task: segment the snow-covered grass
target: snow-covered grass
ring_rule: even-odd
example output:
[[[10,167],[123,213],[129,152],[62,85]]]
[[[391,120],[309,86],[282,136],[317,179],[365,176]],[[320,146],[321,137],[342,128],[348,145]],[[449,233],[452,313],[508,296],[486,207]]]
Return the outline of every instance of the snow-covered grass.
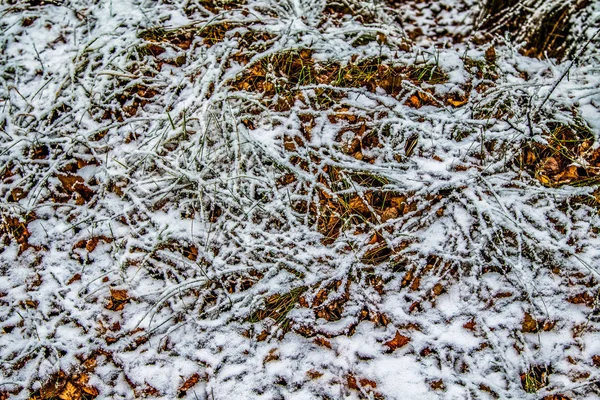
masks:
[[[576,57],[561,63],[524,57],[501,36],[477,45],[467,39],[478,9],[471,1],[443,1],[425,6],[408,2],[396,9],[380,1],[191,1],[180,4],[159,1],[73,2],[34,2],[1,5],[0,192],[1,197],[0,300],[0,397],[73,398],[447,398],[598,398],[600,358],[599,207],[600,58],[596,38]]]

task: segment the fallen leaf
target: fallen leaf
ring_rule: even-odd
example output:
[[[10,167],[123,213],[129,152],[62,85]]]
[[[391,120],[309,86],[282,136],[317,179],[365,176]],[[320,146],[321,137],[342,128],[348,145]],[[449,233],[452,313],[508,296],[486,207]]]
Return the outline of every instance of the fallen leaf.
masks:
[[[64,400],[77,400],[81,399],[81,390],[74,385],[70,382],[67,382],[67,383],[64,388],[59,395],[59,399]]]
[[[389,348],[390,352],[392,352],[399,348],[404,346],[410,342],[410,338],[401,334],[397,331],[394,338],[384,344]]]
[[[347,204],[349,211],[355,212],[361,214],[366,215],[370,213],[370,211],[367,205],[363,199],[359,196],[353,196]]]
[[[548,177],[542,174],[538,174],[537,177],[537,178],[540,182],[541,183],[546,186],[550,186],[552,182],[551,181]]]
[[[525,313],[524,320],[523,318],[522,325],[522,332],[527,333],[535,333],[539,331],[539,325],[537,320],[532,317],[530,313]]]
[[[543,324],[542,330],[546,332],[550,331],[551,330],[555,327],[556,323],[556,321],[545,321]]]
[[[543,164],[543,170],[547,172],[550,175],[555,175],[559,173],[560,171],[560,167],[558,162],[556,158],[554,157],[548,157]]]
[[[494,46],[490,46],[485,52],[485,57],[486,61],[490,64],[494,64],[496,61],[496,52]]]
[[[316,337],[313,342],[318,345],[321,346],[326,347],[330,349],[332,348],[331,342],[326,339],[321,337]]]
[[[444,390],[445,388],[445,384],[444,386],[443,380],[439,379],[441,380],[437,380],[430,383],[430,387],[434,390]]]
[[[420,286],[420,276],[416,276],[413,280],[410,286],[410,289],[413,291],[415,291],[419,290]]]
[[[127,291],[126,290],[122,290],[114,289],[110,288],[111,293],[111,297],[115,300],[120,301],[124,301],[128,299]]]
[[[561,173],[557,175],[554,179],[558,182],[567,182],[578,179],[579,177],[578,171],[578,167],[574,165],[570,165]]]
[[[476,329],[476,323],[474,319],[471,319],[471,320],[464,324],[463,327],[464,328],[468,330],[475,331]]]
[[[468,101],[468,97],[455,99],[451,97],[450,97],[446,100],[447,102],[447,103],[454,107],[459,107],[467,103]]]
[[[200,379],[200,375],[198,373],[194,373],[193,375],[188,378],[178,390],[180,394],[184,393],[197,384]]]
[[[95,387],[86,385],[81,388],[83,392],[89,396],[96,397],[99,395],[99,391]]]
[[[348,375],[347,378],[347,384],[349,388],[357,390],[359,388],[355,377],[351,375]]]
[[[323,376],[323,373],[320,372],[313,369],[309,370],[306,374],[311,380],[317,379],[322,376]]]
[[[376,382],[365,378],[359,380],[360,385],[363,387],[369,386],[373,388],[376,388],[377,386]]]
[[[583,304],[587,306],[588,307],[593,307],[595,301],[594,297],[587,292],[584,292],[577,294],[568,298],[567,301],[573,304]]]
[[[58,174],[57,176],[62,185],[66,192],[70,194],[78,193],[85,201],[89,201],[94,194],[93,190],[85,185],[85,180],[81,176],[75,175]]]
[[[76,281],[81,280],[81,274],[77,273],[67,281],[67,285],[70,285]]]
[[[273,350],[272,348],[269,352],[265,357],[263,361],[263,364],[265,364],[271,361],[274,361],[279,360],[279,355],[277,354],[277,350],[275,347]]]
[[[12,190],[10,195],[11,201],[16,202],[26,197],[27,196],[27,192],[26,192],[21,188],[16,188]]]
[[[440,283],[436,283],[432,289],[432,294],[434,297],[438,296],[444,292],[444,288],[442,284]]]
[[[121,290],[110,288],[111,296],[105,308],[114,311],[119,311],[123,309],[125,305],[129,302],[130,299],[127,294],[127,290]]]
[[[384,211],[381,218],[382,218],[382,222],[385,222],[389,220],[397,218],[399,214],[399,212],[398,208],[394,207],[390,207]]]
[[[86,245],[86,249],[88,252],[92,252],[96,247],[100,240],[100,238],[98,237],[94,237],[89,240],[88,240]]]
[[[409,104],[416,108],[420,108],[421,106],[421,102],[418,96],[414,95],[412,95],[411,97],[410,95],[409,101],[408,99]]]
[[[401,283],[401,287],[403,288],[409,285],[412,281],[414,277],[414,273],[413,269],[411,269],[407,271]]]

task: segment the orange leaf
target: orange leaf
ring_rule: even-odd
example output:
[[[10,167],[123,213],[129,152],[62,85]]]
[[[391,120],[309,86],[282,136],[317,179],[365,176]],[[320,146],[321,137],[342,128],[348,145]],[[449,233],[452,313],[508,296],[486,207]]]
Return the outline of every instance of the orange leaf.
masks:
[[[179,392],[185,392],[189,390],[192,387],[197,384],[200,379],[200,375],[198,373],[194,373],[191,377],[186,380],[183,385],[179,388]]]
[[[414,95],[412,95],[409,99],[409,105],[411,105],[416,108],[420,108],[421,106],[421,101],[418,96]]]
[[[583,292],[576,295],[572,296],[567,299],[567,301],[573,304],[583,304],[589,307],[593,307],[595,301],[594,296],[591,295],[587,292]]]
[[[369,386],[373,388],[376,388],[377,386],[376,382],[365,378],[359,380],[360,385],[363,387]]]
[[[128,295],[126,290],[120,290],[110,288],[111,295],[105,308],[114,311],[119,311],[123,309],[126,303],[128,303],[129,299]]]
[[[357,381],[355,377],[351,375],[348,375],[347,378],[347,383],[349,388],[357,390],[358,388]]]
[[[392,352],[399,348],[404,346],[410,342],[410,338],[401,334],[397,330],[395,337],[389,341],[384,344],[390,349],[391,353]]]
[[[67,383],[62,391],[59,395],[59,399],[64,400],[78,400],[82,398],[81,394],[81,390],[80,390],[74,385],[70,382],[67,382]]]
[[[110,292],[111,290],[111,296],[114,300],[119,301],[124,301],[128,300],[127,290],[123,290],[113,289],[111,287]]]
[[[572,165],[567,167],[564,171],[555,177],[555,180],[561,182],[565,181],[569,181],[580,178],[579,177],[578,170],[578,166]]]
[[[455,107],[459,107],[467,103],[468,99],[468,98],[464,97],[466,98],[461,98],[457,99],[449,98],[446,100],[451,106]]]
[[[318,345],[329,348],[330,350],[332,347],[332,346],[329,340],[326,339],[321,337],[316,337],[313,342]]]
[[[522,323],[522,332],[527,333],[535,333],[539,331],[539,328],[538,321],[532,317],[530,313],[525,313],[525,315],[524,319]]]

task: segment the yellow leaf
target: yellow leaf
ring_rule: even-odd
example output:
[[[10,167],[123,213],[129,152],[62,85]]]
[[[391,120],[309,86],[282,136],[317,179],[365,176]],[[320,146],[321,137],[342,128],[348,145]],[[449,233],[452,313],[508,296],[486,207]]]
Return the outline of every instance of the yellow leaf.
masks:
[[[70,382],[69,383],[68,381],[63,390],[58,397],[62,400],[77,400],[81,399],[81,391],[75,386]]]

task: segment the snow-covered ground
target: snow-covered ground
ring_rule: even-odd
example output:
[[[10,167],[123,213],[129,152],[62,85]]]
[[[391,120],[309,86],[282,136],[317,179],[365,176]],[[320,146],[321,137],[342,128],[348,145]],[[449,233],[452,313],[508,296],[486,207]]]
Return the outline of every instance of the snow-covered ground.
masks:
[[[95,1],[3,2],[0,8],[0,274],[0,398],[138,398],[241,399],[245,398],[532,399],[600,399],[600,237],[599,205],[600,61],[597,36],[577,57],[562,61],[525,58],[506,38],[473,32],[479,6],[472,0],[413,1],[392,6],[383,2],[293,0]],[[586,39],[595,35],[600,6],[595,0],[577,24],[577,33]]]

